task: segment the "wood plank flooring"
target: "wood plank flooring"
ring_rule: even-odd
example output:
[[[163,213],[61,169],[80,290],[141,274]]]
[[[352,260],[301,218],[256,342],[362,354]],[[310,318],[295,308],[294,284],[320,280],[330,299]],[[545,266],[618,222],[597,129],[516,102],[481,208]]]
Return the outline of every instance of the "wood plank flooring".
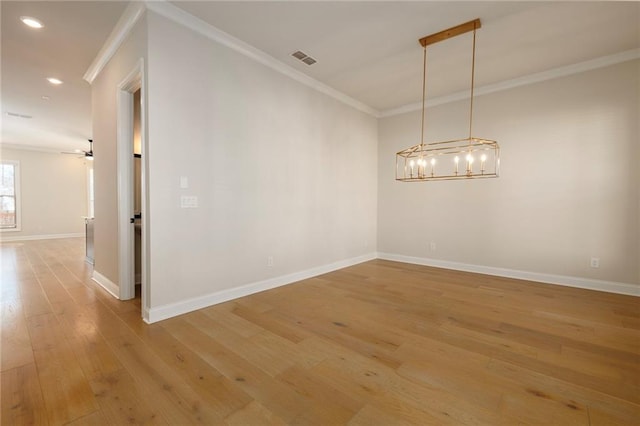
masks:
[[[1,424],[84,425],[158,424],[259,425],[265,424],[354,425],[448,424],[503,425],[640,425],[640,299],[631,297],[378,260],[365,263],[280,288],[232,301],[148,326],[140,320],[140,300],[118,302],[90,280],[90,267],[84,262],[83,239],[63,239],[1,244],[2,266]]]

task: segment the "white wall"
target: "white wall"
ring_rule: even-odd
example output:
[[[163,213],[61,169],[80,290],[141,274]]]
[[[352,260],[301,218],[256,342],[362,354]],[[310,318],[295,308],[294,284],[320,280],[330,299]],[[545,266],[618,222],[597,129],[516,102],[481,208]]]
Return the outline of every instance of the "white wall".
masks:
[[[88,211],[87,172],[85,160],[72,155],[28,150],[10,149],[0,145],[0,155],[3,160],[20,161],[20,201],[21,231],[3,231],[0,235],[1,240],[43,238],[58,236],[84,235],[84,218]]]
[[[146,58],[146,20],[142,17],[125,41],[92,83],[92,103],[95,195],[95,231],[94,235],[95,271],[117,286],[119,274],[118,249],[118,208],[119,204],[117,182],[117,87],[135,67],[139,60]]]
[[[270,281],[380,252],[519,270],[637,284],[640,229],[638,174],[638,61],[477,98],[475,136],[495,138],[502,144],[502,177],[495,180],[410,184],[393,181],[394,152],[418,142],[419,116],[417,112],[377,120],[297,82],[187,28],[149,11],[93,84],[94,130],[96,161],[96,269],[118,284],[116,156],[116,87],[140,57],[145,57],[146,99],[142,99],[146,114],[147,207],[146,217],[149,291],[148,307],[156,318],[178,313],[220,294],[236,294],[243,286]],[[467,103],[459,102],[431,108],[428,119],[428,141],[465,136]],[[182,195],[198,197],[198,209],[179,208]],[[600,257],[600,269],[588,268],[591,256]],[[181,176],[188,178],[189,188],[180,188]],[[429,250],[429,242],[436,243],[437,251]]]
[[[240,54],[149,11],[148,149],[150,198],[150,270],[152,308],[197,297],[375,252],[377,189],[377,124],[376,119],[296,82]],[[198,209],[180,209],[180,195],[196,195],[199,201]],[[180,176],[188,177],[189,189],[179,189]],[[275,266],[267,267],[267,256],[273,256]]]
[[[601,69],[483,96],[476,98],[474,136],[498,140],[501,145],[501,177],[496,179],[415,183],[401,183],[394,180],[394,153],[419,142],[420,113],[416,112],[380,119],[379,126],[378,252],[517,270],[634,284],[640,284],[640,200],[639,149],[640,61],[633,61]],[[466,136],[469,101],[452,103],[427,109],[428,142]],[[600,269],[589,268],[591,256],[600,258]],[[429,250],[429,242],[436,242],[436,251]]]

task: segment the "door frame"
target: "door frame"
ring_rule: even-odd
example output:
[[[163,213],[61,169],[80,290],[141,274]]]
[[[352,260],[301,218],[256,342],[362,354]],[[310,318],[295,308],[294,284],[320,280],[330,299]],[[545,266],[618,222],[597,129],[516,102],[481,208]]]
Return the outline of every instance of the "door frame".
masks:
[[[134,227],[129,220],[133,217],[134,201],[133,181],[134,177],[133,146],[133,131],[134,125],[133,94],[140,89],[141,115],[140,131],[141,141],[141,232],[141,265],[142,315],[143,319],[148,320],[148,273],[147,241],[148,220],[147,198],[148,194],[147,175],[147,149],[146,124],[144,60],[141,58],[132,70],[120,83],[117,90],[117,179],[118,201],[118,233],[119,265],[119,299],[126,300],[135,298]]]

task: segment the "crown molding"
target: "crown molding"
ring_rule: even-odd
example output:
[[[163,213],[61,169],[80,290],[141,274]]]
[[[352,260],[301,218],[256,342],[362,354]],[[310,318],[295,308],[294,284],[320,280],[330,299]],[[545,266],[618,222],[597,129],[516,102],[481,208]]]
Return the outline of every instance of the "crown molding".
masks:
[[[163,0],[145,3],[148,9],[188,28],[214,41],[240,53],[313,89],[329,96],[360,111],[375,117],[379,117],[379,111],[299,71],[245,42],[229,34],[169,3]]]
[[[57,154],[61,154],[62,148],[53,148],[38,146],[29,145],[25,145],[6,143],[0,143],[0,149],[8,149],[26,151],[32,151],[48,153]],[[83,153],[78,153],[81,154]]]
[[[113,56],[124,41],[145,11],[146,7],[144,2],[132,1],[127,7],[116,24],[109,36],[89,67],[82,78],[91,85],[95,79]]]
[[[164,0],[158,1],[132,2],[127,7],[101,49],[83,77],[87,82],[92,83],[121,45],[142,15],[147,9],[186,27],[214,41],[238,52],[313,89],[367,114],[378,117],[379,111],[319,81],[300,72],[260,50],[188,13]]]
[[[475,96],[484,95],[562,77],[609,66],[637,59],[640,59],[640,49],[632,49],[625,51],[582,62],[516,78],[492,84],[482,86],[474,88]],[[426,107],[431,107],[456,101],[468,99],[471,93],[467,90],[458,92],[448,95],[434,98],[426,101]],[[422,106],[421,102],[418,102],[391,109],[385,110],[380,113],[378,117],[381,118],[403,114],[409,112],[420,110]]]
[[[100,51],[84,75],[84,79],[91,84],[118,49],[143,14],[147,9],[188,28],[214,41],[240,53],[294,80],[356,109],[377,118],[389,117],[422,109],[420,102],[380,111],[365,104],[295,69],[247,43],[182,10],[165,0],[137,1],[129,4]],[[557,78],[604,67],[640,58],[640,49],[632,49],[626,51],[582,62],[475,88],[475,96],[484,95]],[[470,98],[469,91],[465,90],[447,95],[426,100],[426,108]]]

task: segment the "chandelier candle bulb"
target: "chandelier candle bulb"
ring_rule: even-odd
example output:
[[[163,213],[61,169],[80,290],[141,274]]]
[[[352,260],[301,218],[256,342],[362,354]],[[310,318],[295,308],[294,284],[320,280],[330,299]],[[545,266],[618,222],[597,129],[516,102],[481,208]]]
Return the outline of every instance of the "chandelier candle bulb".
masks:
[[[457,156],[456,155],[454,159],[455,165],[455,175],[458,175],[458,169],[459,161],[459,157]]]

